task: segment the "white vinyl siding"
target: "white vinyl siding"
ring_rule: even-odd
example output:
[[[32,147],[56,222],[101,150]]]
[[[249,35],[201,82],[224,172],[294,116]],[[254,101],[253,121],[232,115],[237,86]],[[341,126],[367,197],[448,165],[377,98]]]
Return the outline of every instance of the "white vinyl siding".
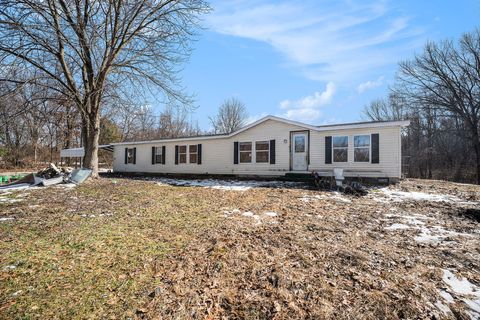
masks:
[[[188,160],[180,166],[175,165],[175,145],[182,146],[187,146],[194,143],[187,140],[178,140],[161,142],[166,148],[166,164],[162,166],[151,166],[151,146],[158,146],[160,142],[114,146],[114,172],[140,172],[202,174],[226,174],[249,175],[281,176],[290,171],[290,131],[305,131],[303,127],[272,120],[268,120],[231,137],[211,139],[207,137],[195,140],[195,144],[202,144],[202,164],[191,164]],[[308,171],[330,172],[335,168],[342,168],[346,170],[345,176],[386,177],[399,178],[401,170],[400,135],[400,126],[384,126],[386,127],[320,131],[310,130],[310,161]],[[268,141],[276,139],[275,164],[255,162],[255,155],[252,153],[252,163],[241,163],[233,164],[234,152],[234,142],[252,142],[252,152],[255,153],[255,141]],[[370,135],[374,133],[379,133],[380,164],[354,161],[354,135]],[[348,162],[325,164],[325,136],[348,136]],[[136,165],[131,164],[127,166],[124,162],[125,147],[131,148],[136,147]]]

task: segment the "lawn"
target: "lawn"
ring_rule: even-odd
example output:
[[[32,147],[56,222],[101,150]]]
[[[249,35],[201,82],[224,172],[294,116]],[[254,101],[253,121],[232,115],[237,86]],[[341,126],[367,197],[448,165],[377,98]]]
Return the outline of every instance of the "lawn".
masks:
[[[13,319],[155,318],[166,319],[262,319],[319,318],[342,319],[456,318],[473,319],[480,315],[480,224],[477,220],[480,197],[480,187],[442,182],[409,180],[389,189],[372,189],[366,197],[354,197],[331,192],[312,190],[300,184],[269,184],[237,182],[231,188],[229,182],[188,183],[171,180],[137,180],[118,178],[100,178],[73,188],[36,188],[0,195],[0,318]]]

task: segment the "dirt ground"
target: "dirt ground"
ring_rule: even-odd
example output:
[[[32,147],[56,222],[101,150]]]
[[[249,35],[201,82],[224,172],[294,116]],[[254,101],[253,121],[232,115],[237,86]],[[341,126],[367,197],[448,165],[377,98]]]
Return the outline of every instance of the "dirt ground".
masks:
[[[407,180],[385,189],[372,188],[366,197],[355,197],[333,192],[313,190],[301,184],[235,182],[233,188],[229,182],[187,183],[160,179],[147,181],[117,178],[101,178],[73,188],[63,187],[33,188],[0,195],[0,318],[7,319],[297,319],[474,319],[480,316],[480,187],[439,181]]]

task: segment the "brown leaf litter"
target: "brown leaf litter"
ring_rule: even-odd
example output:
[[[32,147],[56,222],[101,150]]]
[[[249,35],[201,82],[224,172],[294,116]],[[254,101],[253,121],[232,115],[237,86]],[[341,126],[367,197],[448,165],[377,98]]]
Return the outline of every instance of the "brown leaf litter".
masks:
[[[0,281],[4,287],[0,292],[0,313],[8,318],[134,318],[157,319],[397,319],[409,318],[466,319],[475,317],[475,310],[468,303],[476,301],[475,293],[460,293],[442,278],[446,270],[469,282],[473,288],[480,285],[479,223],[462,213],[478,208],[480,187],[434,181],[407,180],[389,190],[456,196],[445,200],[421,200],[403,193],[391,200],[381,188],[364,197],[352,197],[337,193],[297,188],[255,188],[238,191],[212,188],[159,185],[155,182],[103,178],[69,190],[48,189],[32,190],[21,201],[0,203],[0,218],[14,218],[0,222]],[[447,301],[445,292],[452,296],[453,301]]]

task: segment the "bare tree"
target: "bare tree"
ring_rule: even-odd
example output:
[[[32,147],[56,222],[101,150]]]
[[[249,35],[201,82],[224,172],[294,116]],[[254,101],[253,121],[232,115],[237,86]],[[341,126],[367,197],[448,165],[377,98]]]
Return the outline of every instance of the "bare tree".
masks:
[[[244,125],[248,117],[245,105],[239,100],[235,98],[230,98],[232,99],[225,100],[219,108],[217,115],[209,118],[212,125],[215,133],[226,134],[236,131]]]
[[[418,55],[412,60],[401,63],[398,77],[401,90],[416,106],[435,117],[441,114],[445,117],[455,118],[461,121],[468,133],[468,139],[475,155],[477,183],[480,184],[480,28],[471,33],[464,34],[457,45],[451,41],[444,41],[440,43],[428,43],[422,54]]]
[[[364,115],[369,119],[374,121],[397,120],[402,120],[408,118],[408,110],[403,100],[397,94],[391,93],[388,97],[388,99],[376,99],[366,106],[364,110]]]
[[[98,146],[102,100],[110,89],[119,92],[128,88],[136,88],[140,91],[149,88],[159,89],[166,100],[182,105],[187,105],[190,101],[178,84],[177,66],[189,56],[188,42],[199,22],[198,17],[210,9],[204,0],[145,0],[141,1],[61,0],[2,0],[0,4],[0,62],[4,67],[35,70],[35,77],[8,77],[0,80],[20,84],[31,83],[58,92],[74,103],[81,116],[83,145],[85,149],[84,166],[92,169],[96,177],[98,173]]]

